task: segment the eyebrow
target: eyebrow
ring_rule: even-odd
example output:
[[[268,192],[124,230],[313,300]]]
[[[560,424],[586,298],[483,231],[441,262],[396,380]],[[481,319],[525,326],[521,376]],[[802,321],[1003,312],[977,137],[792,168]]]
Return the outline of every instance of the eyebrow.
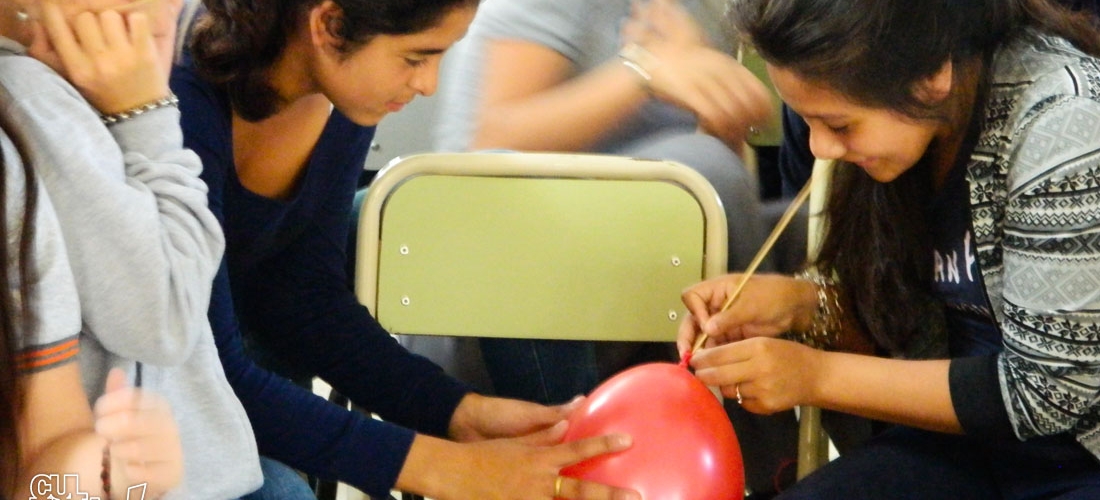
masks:
[[[445,49],[432,48],[430,49],[427,48],[423,49],[416,49],[409,51],[417,55],[428,56],[442,54],[447,50]]]
[[[799,113],[795,110],[796,113],[800,115],[803,119],[808,120],[830,121],[835,120],[843,120],[847,118],[841,115],[831,114],[805,114]]]

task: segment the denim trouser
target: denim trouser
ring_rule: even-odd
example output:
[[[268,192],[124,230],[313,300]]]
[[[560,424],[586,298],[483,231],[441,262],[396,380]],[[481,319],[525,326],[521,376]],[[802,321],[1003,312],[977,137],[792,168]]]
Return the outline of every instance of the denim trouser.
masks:
[[[316,500],[316,497],[303,477],[296,471],[278,461],[265,457],[261,457],[260,461],[264,482],[260,489],[244,497],[240,500]]]

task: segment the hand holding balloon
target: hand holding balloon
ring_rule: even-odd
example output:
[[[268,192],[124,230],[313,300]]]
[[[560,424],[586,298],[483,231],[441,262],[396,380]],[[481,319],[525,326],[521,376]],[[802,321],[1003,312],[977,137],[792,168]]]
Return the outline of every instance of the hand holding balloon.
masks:
[[[596,389],[570,417],[565,442],[588,437],[619,433],[633,435],[634,445],[627,451],[596,457],[563,469],[561,475],[637,490],[645,500],[741,500],[744,492],[743,466],[739,445],[728,417],[716,397],[687,370],[674,364],[653,363],[632,368],[613,377]]]

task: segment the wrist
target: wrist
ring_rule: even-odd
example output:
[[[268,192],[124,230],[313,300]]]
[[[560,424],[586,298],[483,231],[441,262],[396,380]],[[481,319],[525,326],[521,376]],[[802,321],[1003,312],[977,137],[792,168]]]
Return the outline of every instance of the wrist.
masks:
[[[820,349],[827,349],[834,348],[839,342],[839,337],[843,327],[842,323],[843,311],[835,280],[811,268],[796,275],[796,279],[811,285],[814,293],[812,313],[807,316],[810,321],[806,321],[807,315],[799,315],[802,319],[789,335],[793,339],[808,346]]]
[[[478,435],[477,427],[476,423],[479,415],[480,409],[484,396],[471,392],[466,395],[461,399],[454,412],[448,427],[448,434],[451,439],[458,441],[467,441],[476,439]]]
[[[152,100],[128,109],[112,113],[101,114],[100,117],[104,124],[109,126],[135,118],[144,114],[161,108],[172,107],[178,107],[179,100],[174,93],[169,92],[168,94],[158,99]]]
[[[792,278],[796,287],[794,303],[795,307],[793,308],[789,331],[796,332],[806,332],[811,329],[814,317],[817,311],[818,305],[817,285],[811,281],[801,278],[796,275]]]
[[[810,376],[804,378],[807,389],[805,396],[806,400],[802,404],[824,408],[831,407],[829,403],[828,388],[834,385],[833,377],[835,372],[835,364],[838,353],[814,349],[813,355],[817,361],[813,365]]]
[[[422,434],[416,434],[405,461],[398,474],[394,487],[402,491],[423,495],[428,498],[440,498],[446,491],[447,485],[452,485],[462,478],[461,464],[469,463],[469,459],[463,456],[464,450],[462,446],[456,443]]]
[[[618,56],[621,64],[631,72],[636,79],[639,87],[651,98],[654,94],[652,85],[653,77],[653,71],[658,64],[657,59],[644,47],[636,43],[629,43],[619,51]]]

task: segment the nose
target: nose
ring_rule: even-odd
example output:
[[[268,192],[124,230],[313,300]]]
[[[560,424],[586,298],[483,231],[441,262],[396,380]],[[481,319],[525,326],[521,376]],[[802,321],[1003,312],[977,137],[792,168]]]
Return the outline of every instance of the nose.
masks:
[[[838,159],[842,157],[847,153],[847,149],[841,139],[834,133],[828,130],[823,130],[823,127],[815,127],[811,126],[809,142],[811,151],[815,158],[830,160]]]
[[[417,92],[425,97],[433,95],[436,91],[438,86],[439,64],[440,58],[436,57],[426,64],[417,69],[409,85]]]

